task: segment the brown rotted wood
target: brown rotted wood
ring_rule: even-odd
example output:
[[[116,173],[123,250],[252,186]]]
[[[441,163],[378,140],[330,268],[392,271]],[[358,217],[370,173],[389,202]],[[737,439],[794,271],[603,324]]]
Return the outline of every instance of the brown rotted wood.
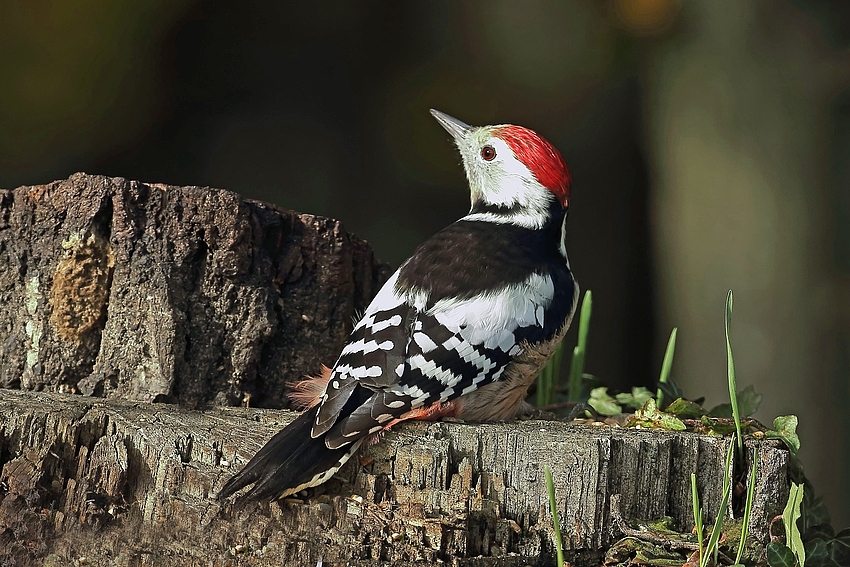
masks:
[[[367,243],[348,234],[337,221],[282,210],[268,204],[246,200],[229,191],[198,187],[176,187],[77,173],[66,180],[0,192],[0,387],[80,393],[111,398],[175,402],[188,407],[239,404],[247,397],[255,407],[286,407],[285,382],[319,370],[321,363],[332,364],[351,328],[351,317],[366,306],[385,278],[385,267],[376,261]]]

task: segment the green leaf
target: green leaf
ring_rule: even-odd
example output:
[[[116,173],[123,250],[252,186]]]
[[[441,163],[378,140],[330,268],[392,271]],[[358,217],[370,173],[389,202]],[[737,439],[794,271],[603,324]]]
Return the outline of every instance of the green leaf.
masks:
[[[646,387],[633,387],[630,393],[620,393],[615,396],[618,403],[636,409],[641,408],[648,399],[652,398],[652,394]]]
[[[622,408],[616,402],[614,398],[607,393],[607,387],[601,387],[592,389],[588,403],[595,411],[601,415],[610,416],[617,415],[622,413]]]
[[[850,565],[850,529],[846,529],[834,536],[830,535],[831,529],[819,531],[810,539],[811,529],[807,534],[807,539],[805,543],[806,553],[806,567],[845,567]],[[821,528],[830,528],[830,526],[821,526]]]
[[[725,403],[719,404],[713,407],[708,411],[706,415],[712,417],[728,419],[732,418],[732,414],[731,403]]]
[[[666,408],[666,412],[682,418],[691,419],[696,419],[702,417],[706,412],[700,405],[688,400],[682,398],[678,398]]]
[[[773,429],[766,432],[766,437],[779,439],[783,441],[792,453],[796,453],[800,448],[800,441],[796,431],[798,420],[797,416],[792,415],[780,416],[774,419]]]
[[[686,429],[684,423],[679,419],[673,415],[659,411],[656,405],[654,398],[649,398],[641,408],[636,411],[634,416],[627,422],[626,427],[632,427],[639,426],[652,429],[663,429],[681,431]]]
[[[737,397],[740,414],[743,418],[753,415],[757,410],[763,399],[763,395],[756,392],[751,384],[743,390],[737,393]],[[730,418],[733,416],[731,403],[724,403],[716,406],[707,413],[713,417]]]
[[[792,483],[789,495],[788,501],[782,515],[786,537],[786,544],[792,551],[801,566],[805,565],[806,550],[803,544],[799,527],[797,521],[801,516],[801,506],[804,494],[804,487],[802,484]]]
[[[684,398],[684,394],[682,390],[678,385],[673,378],[669,377],[666,382],[661,382],[658,384],[658,388],[662,393],[665,398],[672,400],[679,398]]]
[[[768,543],[766,550],[766,558],[770,567],[795,567],[796,563],[793,552],[786,546],[778,542]]]
[[[710,434],[719,435],[723,436],[732,433],[736,431],[736,427],[734,423],[729,421],[722,421],[719,419],[706,416],[701,416],[702,432]]]
[[[669,338],[662,364],[661,372],[658,381],[659,385],[668,382],[674,354],[677,335],[677,328],[674,327]],[[657,401],[657,405],[662,408],[664,407],[664,391],[659,387],[656,395]]]
[[[802,462],[796,454],[790,451],[788,462],[789,481],[806,484],[807,480],[804,473]],[[813,496],[811,494],[808,500],[812,500]],[[813,487],[809,489],[813,494]]]
[[[816,534],[828,532],[826,538],[831,538],[835,535],[831,525],[831,517],[821,497],[816,497],[811,482],[806,482],[804,477],[803,481],[805,488],[802,510],[803,516],[803,526],[805,526],[804,541],[818,536]],[[792,460],[797,460],[795,455]],[[814,532],[811,536],[809,532]]]
[[[749,417],[756,413],[763,399],[763,395],[754,391],[754,386],[750,385],[738,393],[738,399],[739,409],[742,417]]]
[[[831,525],[821,525],[819,526],[814,526],[810,527],[803,532],[802,539],[806,542],[815,539],[831,540],[836,536]],[[803,505],[801,509],[803,512],[803,523],[805,523],[805,518],[806,496],[804,495]]]
[[[807,566],[813,567],[816,566],[820,567],[830,565],[829,554],[829,547],[826,541],[822,539],[815,539],[810,541],[806,542],[805,547]]]
[[[850,565],[850,527],[837,534],[831,543],[830,556],[835,566],[843,566]]]

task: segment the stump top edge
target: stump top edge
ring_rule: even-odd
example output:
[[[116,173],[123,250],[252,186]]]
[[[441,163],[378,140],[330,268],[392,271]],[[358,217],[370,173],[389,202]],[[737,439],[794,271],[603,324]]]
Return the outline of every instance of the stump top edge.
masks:
[[[712,444],[726,444],[734,438],[685,431],[621,428],[604,424],[596,425],[536,419],[505,422],[489,422],[469,423],[444,421],[438,422],[409,422],[397,427],[388,434],[418,438],[467,437],[476,433],[495,436],[507,433],[532,436],[536,433],[551,436],[552,442],[567,437],[584,437],[589,442],[597,440],[618,440],[673,439],[688,437]],[[294,420],[298,413],[290,410],[220,406],[205,410],[194,410],[171,404],[109,399],[71,394],[0,389],[0,406],[7,405],[21,406],[28,411],[57,411],[63,409],[82,411],[104,411],[154,413],[174,415],[188,415],[200,418],[243,420],[259,428],[269,429],[270,435]],[[758,441],[781,450],[788,450],[778,441],[766,439]]]

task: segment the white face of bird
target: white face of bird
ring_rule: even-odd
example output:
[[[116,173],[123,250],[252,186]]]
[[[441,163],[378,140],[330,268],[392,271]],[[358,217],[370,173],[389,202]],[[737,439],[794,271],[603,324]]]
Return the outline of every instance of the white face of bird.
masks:
[[[557,201],[565,207],[568,196],[569,174],[557,150],[531,130],[511,125],[472,127],[452,117],[432,109],[432,114],[452,136],[460,152],[470,187],[472,205],[491,205],[511,212],[511,216],[525,225],[539,227],[548,219],[550,207]],[[541,182],[541,178],[554,186],[549,188]]]

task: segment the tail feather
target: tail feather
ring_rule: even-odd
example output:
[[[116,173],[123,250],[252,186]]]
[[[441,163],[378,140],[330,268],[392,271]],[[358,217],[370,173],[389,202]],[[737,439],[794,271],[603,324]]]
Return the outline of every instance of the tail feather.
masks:
[[[222,488],[217,497],[221,500],[225,499],[249,485],[254,484],[253,488],[241,498],[247,500],[268,500],[287,496],[309,487],[318,485],[329,479],[351,456],[359,447],[360,441],[337,449],[329,449],[324,442],[324,437],[312,438],[310,432],[318,411],[318,406],[303,413],[290,424],[274,436],[264,447],[260,449],[241,471],[232,477]]]

